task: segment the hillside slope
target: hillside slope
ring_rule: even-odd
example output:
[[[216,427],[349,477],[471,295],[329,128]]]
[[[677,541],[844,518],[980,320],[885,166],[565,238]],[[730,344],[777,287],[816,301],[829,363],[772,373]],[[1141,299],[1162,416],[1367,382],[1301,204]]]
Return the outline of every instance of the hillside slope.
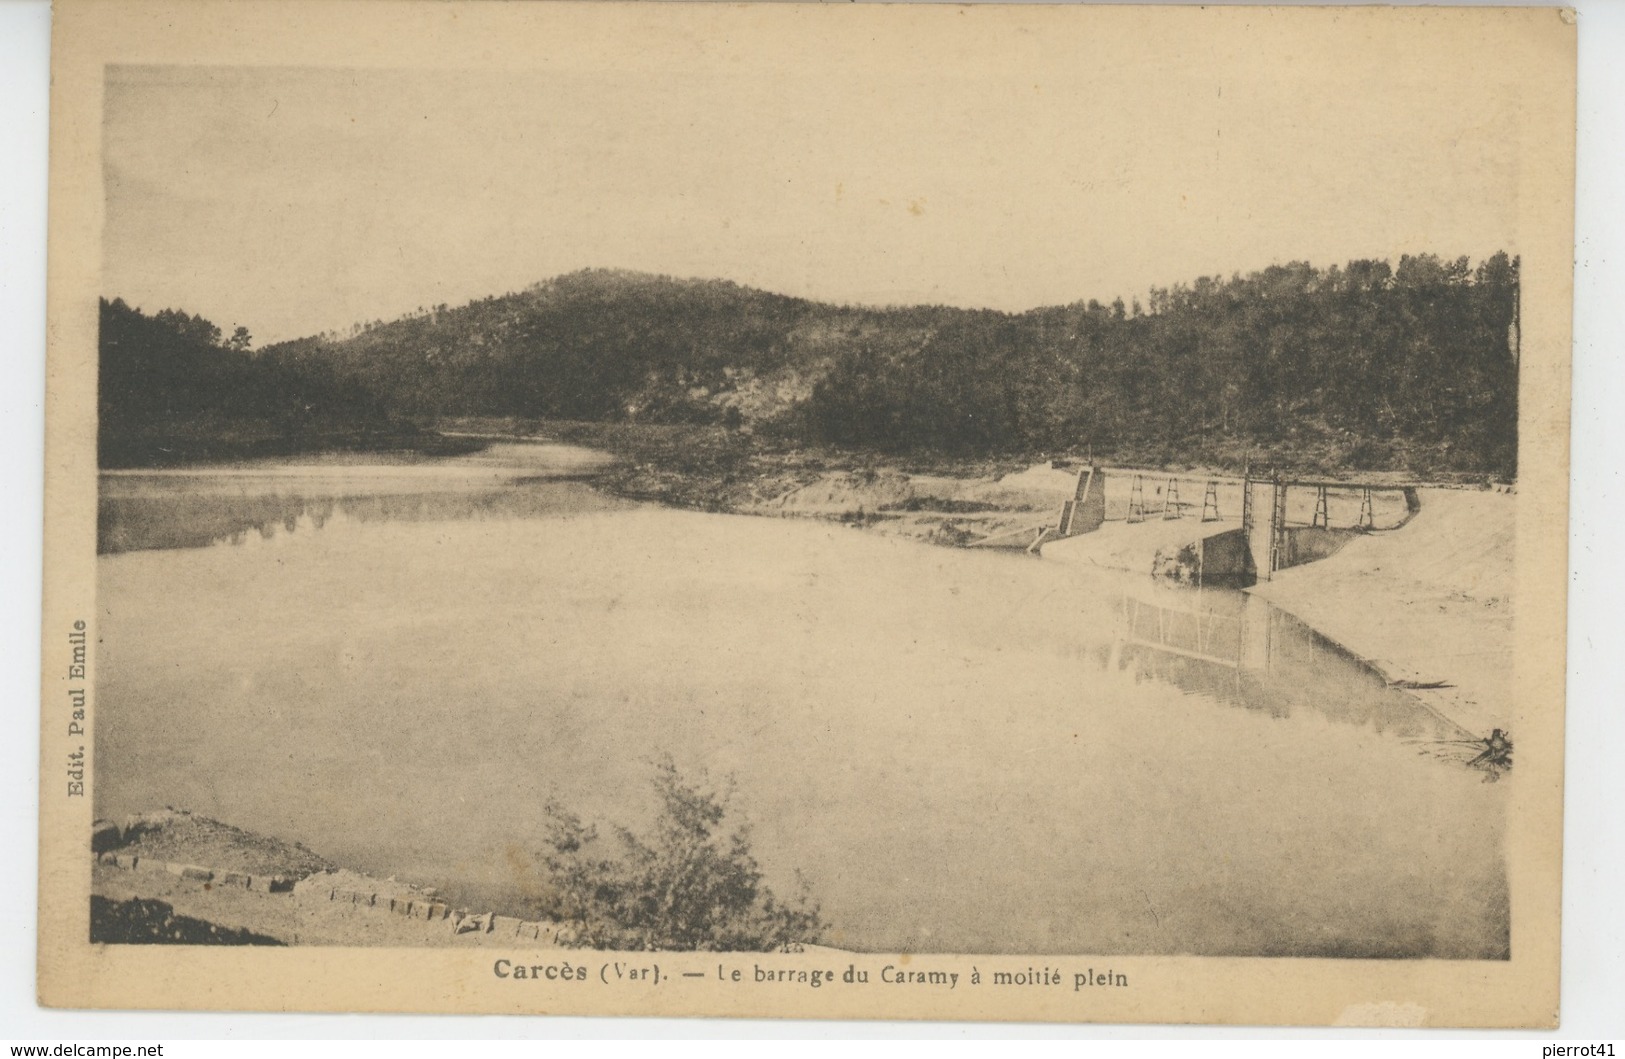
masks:
[[[922,310],[912,326],[888,312],[830,306],[752,289],[721,280],[684,280],[611,270],[592,270],[559,277],[517,292],[478,300],[459,307],[435,306],[395,321],[355,325],[346,336],[317,336],[267,348],[267,354],[290,362],[327,364],[403,412],[432,415],[508,415],[577,419],[642,419],[663,422],[719,422],[734,408],[739,421],[771,419],[808,397],[842,352],[858,347],[897,353],[926,339],[937,320],[957,310]]]
[[[392,322],[375,321],[266,348],[253,360],[258,369],[295,380],[322,379],[353,406],[429,422],[454,415],[743,426],[794,445],[821,444],[878,452],[966,455],[1084,453],[1135,463],[1198,462],[1235,467],[1253,453],[1281,454],[1324,468],[1515,475],[1518,263],[1501,252],[1477,265],[1423,255],[1318,268],[1303,262],[1151,290],[1148,304],[1083,302],[1017,314],[930,306],[871,308],[822,304],[714,280],[686,280],[609,270],[583,271],[458,307],[434,306]]]

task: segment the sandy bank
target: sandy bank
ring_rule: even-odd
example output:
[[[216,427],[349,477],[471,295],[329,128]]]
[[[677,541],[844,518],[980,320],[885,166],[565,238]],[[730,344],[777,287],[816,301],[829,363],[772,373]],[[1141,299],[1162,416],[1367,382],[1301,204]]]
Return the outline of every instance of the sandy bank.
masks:
[[[1252,589],[1375,666],[1392,681],[1447,685],[1416,690],[1417,696],[1454,722],[1482,737],[1495,727],[1512,728],[1511,698],[1515,496],[1506,493],[1455,489],[1423,489],[1421,511],[1402,529],[1359,537],[1327,559],[1280,572]]]
[[[750,498],[733,506],[736,512],[774,517],[794,517],[833,520],[861,526],[888,535],[954,545],[1016,530],[1035,532],[1038,527],[1052,523],[1063,501],[1072,494],[1076,475],[1044,468],[1013,475],[960,477],[930,474],[913,474],[893,469],[824,471],[763,496]]]

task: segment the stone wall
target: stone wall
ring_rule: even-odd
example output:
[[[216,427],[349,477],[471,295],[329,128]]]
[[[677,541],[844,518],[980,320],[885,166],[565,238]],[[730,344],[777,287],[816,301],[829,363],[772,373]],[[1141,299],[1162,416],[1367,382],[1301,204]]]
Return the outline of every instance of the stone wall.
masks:
[[[295,881],[282,875],[251,875],[246,873],[216,869],[194,864],[169,861],[114,849],[97,852],[96,857],[101,864],[133,871],[158,872],[193,881],[215,885],[236,887],[266,893],[291,893]]]
[[[346,870],[318,872],[298,880],[280,874],[258,875],[140,855],[122,846],[113,846],[109,833],[124,834],[116,826],[99,823],[93,829],[93,855],[101,865],[133,872],[160,873],[207,887],[235,887],[306,903],[314,901],[339,902],[378,916],[397,916],[444,923],[449,936],[486,935],[532,942],[551,947],[566,943],[563,925],[547,921],[528,921],[491,912],[476,912],[448,906],[433,890],[390,880],[380,880]]]

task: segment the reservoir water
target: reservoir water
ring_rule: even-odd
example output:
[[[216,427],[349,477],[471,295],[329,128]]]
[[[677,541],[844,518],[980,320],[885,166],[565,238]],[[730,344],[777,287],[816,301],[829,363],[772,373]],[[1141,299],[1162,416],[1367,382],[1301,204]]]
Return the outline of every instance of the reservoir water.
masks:
[[[535,888],[543,805],[551,798],[602,824],[640,825],[652,814],[651,761],[668,752],[683,772],[730,778],[770,886],[790,892],[799,873],[822,908],[832,946],[874,951],[1504,957],[1509,933],[1501,844],[1506,788],[1430,749],[1463,735],[1279,610],[1237,593],[1156,590],[1147,579],[1017,556],[933,547],[822,522],[693,513],[615,500],[585,481],[602,457],[562,446],[499,444],[474,457],[416,462],[340,461],[102,476],[95,785],[98,814],[113,818],[170,804],[304,844],[351,867],[436,886],[472,907],[518,908]]]

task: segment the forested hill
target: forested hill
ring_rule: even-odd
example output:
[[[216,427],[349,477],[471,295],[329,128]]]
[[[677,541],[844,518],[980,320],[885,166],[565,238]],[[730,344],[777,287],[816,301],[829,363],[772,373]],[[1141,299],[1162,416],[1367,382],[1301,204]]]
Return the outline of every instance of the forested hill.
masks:
[[[562,276],[521,291],[453,307],[437,305],[396,321],[356,324],[346,334],[317,336],[267,347],[267,356],[334,365],[347,377],[361,380],[396,408],[426,415],[503,415],[600,420],[633,419],[658,422],[762,421],[775,418],[810,397],[814,386],[841,358],[863,350],[890,360],[905,358],[962,311],[942,309],[873,310],[838,307],[764,292],[721,280],[681,280],[620,271],[594,270]]]
[[[1338,468],[1515,473],[1518,264],[1502,252],[1476,265],[1425,255],[1320,268],[1300,263],[1153,290],[1145,305],[1089,302],[1012,314],[941,307],[864,308],[821,304],[711,280],[681,280],[615,271],[578,272],[517,292],[271,346],[254,356],[298,379],[330,378],[336,393],[367,394],[384,410],[426,423],[439,416],[472,415],[725,424],[793,444],[824,443],[890,452],[1027,455],[1092,450],[1099,457],[1236,463],[1243,452],[1304,456]]]

